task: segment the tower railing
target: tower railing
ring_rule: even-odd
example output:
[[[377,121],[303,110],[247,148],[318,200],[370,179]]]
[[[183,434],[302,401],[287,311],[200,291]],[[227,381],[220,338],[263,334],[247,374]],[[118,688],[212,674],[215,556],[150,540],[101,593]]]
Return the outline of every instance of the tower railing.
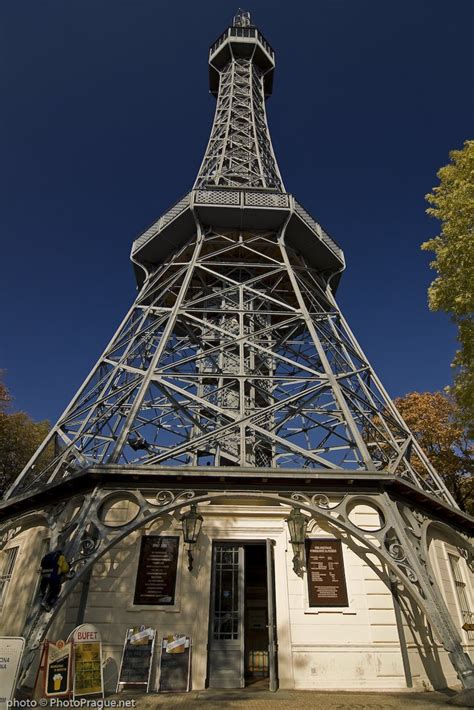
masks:
[[[265,49],[272,59],[274,59],[274,52],[270,45],[256,27],[236,27],[232,26],[227,29],[216,41],[211,47],[209,51],[209,55],[212,56],[229,37],[248,38],[257,39]]]

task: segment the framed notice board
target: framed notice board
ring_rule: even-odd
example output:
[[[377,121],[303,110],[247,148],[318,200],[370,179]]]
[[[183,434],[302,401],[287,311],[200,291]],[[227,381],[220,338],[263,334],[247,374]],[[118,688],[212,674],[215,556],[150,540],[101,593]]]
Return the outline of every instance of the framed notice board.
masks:
[[[140,552],[137,573],[134,601],[134,605],[175,605],[177,568],[179,549],[179,536],[169,536],[149,535],[141,538]]]
[[[127,630],[123,650],[117,686],[117,693],[126,685],[142,685],[146,686],[146,692],[149,692],[152,665],[154,650],[156,631],[149,627],[141,626],[137,626]]]
[[[103,694],[102,662],[101,641],[88,643],[78,643],[74,644],[73,697],[80,695]]]
[[[191,683],[191,638],[178,634],[171,634],[162,639],[159,669],[159,692],[189,692]]]
[[[328,607],[335,606],[339,607],[348,606],[348,600],[341,541],[327,538],[320,539],[307,539],[306,544],[306,561],[308,585],[309,607]]]

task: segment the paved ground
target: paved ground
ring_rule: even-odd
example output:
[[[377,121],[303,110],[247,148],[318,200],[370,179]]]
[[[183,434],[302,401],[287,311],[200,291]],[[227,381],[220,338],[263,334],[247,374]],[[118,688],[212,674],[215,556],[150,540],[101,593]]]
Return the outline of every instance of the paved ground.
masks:
[[[283,690],[273,693],[266,690],[250,690],[216,690],[196,691],[180,694],[165,694],[143,695],[125,693],[114,697],[118,699],[136,699],[136,710],[153,710],[157,708],[178,708],[182,710],[206,710],[216,708],[223,710],[229,708],[256,710],[282,710],[286,709],[299,710],[432,710],[443,708],[447,710],[454,707],[448,701],[456,695],[454,691],[415,693],[374,693],[295,691]],[[473,707],[474,703],[469,705],[456,705],[456,707]]]

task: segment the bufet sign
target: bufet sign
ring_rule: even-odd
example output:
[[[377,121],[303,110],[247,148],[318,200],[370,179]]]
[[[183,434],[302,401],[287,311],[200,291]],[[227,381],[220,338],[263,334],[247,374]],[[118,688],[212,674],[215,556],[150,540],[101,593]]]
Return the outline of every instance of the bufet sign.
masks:
[[[6,709],[14,694],[21,660],[25,643],[24,637],[0,637],[0,710]]]
[[[97,628],[90,624],[84,624],[75,628],[68,637],[68,641],[72,641],[74,652],[73,675],[73,697],[97,694],[103,695],[103,681],[102,658],[101,636]]]
[[[74,629],[69,636],[67,640],[71,641],[75,644],[82,643],[88,643],[101,642],[101,638],[100,633],[96,627],[91,624],[82,624]]]

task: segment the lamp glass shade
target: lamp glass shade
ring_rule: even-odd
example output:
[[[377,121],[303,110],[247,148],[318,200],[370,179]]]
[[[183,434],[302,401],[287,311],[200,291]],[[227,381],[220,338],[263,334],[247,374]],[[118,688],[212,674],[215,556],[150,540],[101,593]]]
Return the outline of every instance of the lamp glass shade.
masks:
[[[194,503],[188,512],[181,517],[182,526],[183,530],[184,542],[188,544],[195,544],[199,536],[203,520],[202,516],[197,513],[196,506]]]
[[[307,525],[307,518],[302,514],[298,508],[294,508],[286,520],[289,530],[291,543],[296,544],[303,544],[305,541]]]

